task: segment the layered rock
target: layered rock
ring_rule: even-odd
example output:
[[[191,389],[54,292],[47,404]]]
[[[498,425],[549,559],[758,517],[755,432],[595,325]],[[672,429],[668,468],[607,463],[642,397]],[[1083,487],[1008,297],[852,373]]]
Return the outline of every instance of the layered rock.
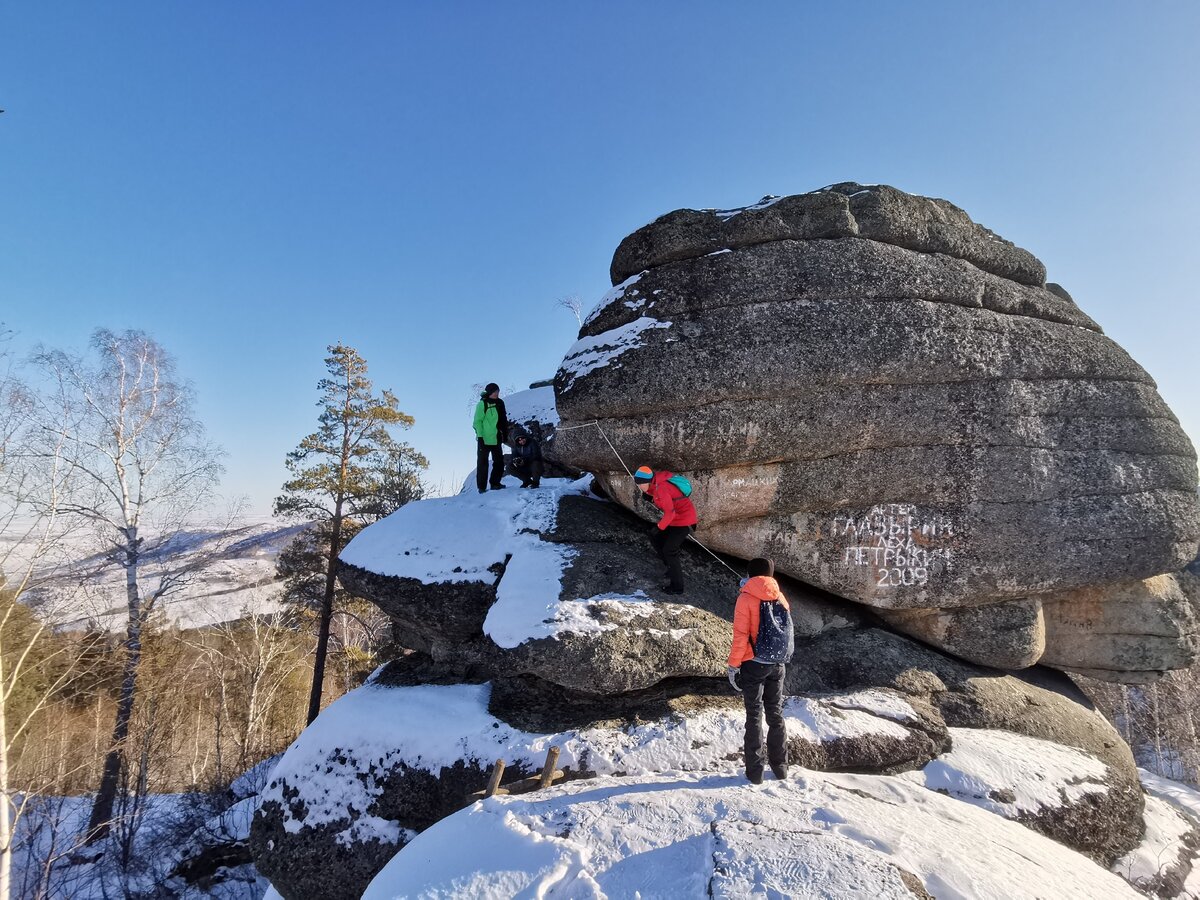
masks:
[[[627,237],[613,258],[614,289],[591,314],[556,376],[557,404],[564,426],[599,424],[561,431],[555,452],[570,464],[595,473],[612,496],[632,510],[639,508],[621,462],[682,470],[693,480],[704,544],[742,558],[770,554],[782,572],[878,610],[896,627],[976,662],[1007,667],[1027,666],[1040,659],[1138,681],[1191,659],[1191,619],[1158,612],[1163,598],[1141,594],[1147,639],[1137,660],[1119,651],[1111,637],[1074,629],[1068,650],[1061,594],[1086,589],[1111,598],[1138,620],[1127,584],[1178,571],[1194,558],[1200,531],[1195,451],[1146,373],[1055,285],[1044,284],[1045,269],[1031,254],[997,237],[947,201],[916,197],[885,187],[848,184],[731,211],[677,210]],[[1050,625],[1043,604],[1055,603]]]
[[[669,678],[720,676],[724,671],[739,576],[695,545],[684,549],[690,588],[681,603],[663,591],[663,567],[649,545],[649,528],[618,506],[589,494],[586,480],[570,486],[553,480],[537,492],[514,491],[487,495],[467,494],[409,505],[357,537],[342,554],[341,583],[351,592],[374,602],[391,617],[400,643],[430,655],[437,664],[484,677],[529,675],[571,691],[598,696],[645,689]],[[797,633],[801,638],[861,622],[862,615],[854,605],[783,577],[783,588],[792,601]]]
[[[258,866],[284,897],[357,897],[380,869],[417,834],[461,807],[472,792],[482,789],[495,758],[506,761],[506,783],[537,771],[549,746],[559,746],[567,781],[623,773],[632,780],[678,770],[738,781],[745,713],[723,676],[738,578],[735,559],[719,560],[695,546],[685,550],[689,590],[669,603],[660,591],[661,567],[650,551],[647,526],[620,505],[590,494],[588,482],[549,482],[537,491],[512,490],[421,501],[362,531],[343,553],[342,583],[390,612],[402,643],[421,648],[376,672],[368,685],[331,705],[294,744],[273,770],[248,840]],[[947,779],[991,784],[982,799],[961,790],[951,795],[1033,829],[1108,865],[1134,849],[1142,829],[1142,799],[1131,752],[1065,676],[1035,667],[1021,678],[968,664],[882,627],[857,606],[783,577],[796,622],[797,651],[785,684],[789,761],[807,770],[861,773],[939,792]],[[1005,757],[1001,774],[980,774]]]

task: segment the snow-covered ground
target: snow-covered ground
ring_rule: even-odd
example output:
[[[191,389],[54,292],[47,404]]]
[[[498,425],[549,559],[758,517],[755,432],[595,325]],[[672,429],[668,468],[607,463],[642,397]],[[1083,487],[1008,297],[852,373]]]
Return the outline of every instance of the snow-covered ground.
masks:
[[[1064,798],[1074,802],[1087,793],[1104,793],[1107,768],[1102,762],[1078,749],[1005,731],[984,729],[950,728],[953,749],[928,763],[920,772],[906,773],[901,777],[1008,818],[1037,813],[1044,809],[1061,806]]]
[[[190,885],[173,874],[180,863],[202,847],[246,838],[258,799],[251,794],[205,821],[214,799],[204,794],[159,794],[146,796],[143,807],[119,821],[110,840],[85,848],[83,839],[91,807],[91,796],[51,797],[36,800],[17,829],[13,863],[14,897],[46,897],[76,900],[104,900],[115,897],[171,896],[179,900],[258,900],[269,886],[250,865],[218,871],[204,886]],[[132,849],[129,865],[120,865],[118,844],[128,834]]]
[[[797,770],[789,780],[750,787],[732,766],[724,772],[598,778],[520,797],[497,797],[476,803],[420,834],[391,860],[363,895],[364,900],[418,897],[508,898],[513,896],[578,898],[623,897],[821,897],[911,900],[915,884],[940,900],[995,898],[1109,898],[1140,897],[1127,883],[1080,854],[1021,825],[897,777],[821,773]]]
[[[305,815],[284,820],[287,831],[342,822],[347,846],[375,837],[403,847],[364,896],[376,900],[395,897],[912,897],[904,878],[939,898],[1108,898],[1140,896],[1120,876],[1147,881],[1178,860],[1183,838],[1193,826],[1177,810],[1200,813],[1200,792],[1147,774],[1147,831],[1143,844],[1109,870],[1014,820],[1103,788],[1104,764],[1080,751],[1010,732],[951,728],[954,748],[919,771],[890,776],[819,773],[794,767],[788,781],[749,786],[740,769],[743,716],[738,709],[715,709],[653,723],[539,734],[512,727],[488,713],[489,685],[429,685],[401,688],[370,683],[333,703],[281,758],[262,797]],[[560,747],[560,766],[599,775],[531,795],[483,800],[416,836],[367,813],[383,786],[372,777],[404,764],[434,773],[463,759],[486,766],[497,757],[534,771],[551,745]],[[785,710],[789,732],[814,742],[869,735],[904,737],[903,723],[916,719],[915,711],[893,692],[861,691],[822,698],[790,698]],[[1199,873],[1186,886],[1198,897]]]

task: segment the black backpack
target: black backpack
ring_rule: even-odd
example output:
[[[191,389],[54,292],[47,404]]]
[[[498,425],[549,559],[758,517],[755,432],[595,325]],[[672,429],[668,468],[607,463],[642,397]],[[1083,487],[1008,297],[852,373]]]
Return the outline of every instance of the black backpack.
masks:
[[[755,659],[761,662],[771,664],[784,664],[790,661],[794,651],[794,628],[790,610],[784,603],[775,601],[760,601],[758,634],[753,646]]]

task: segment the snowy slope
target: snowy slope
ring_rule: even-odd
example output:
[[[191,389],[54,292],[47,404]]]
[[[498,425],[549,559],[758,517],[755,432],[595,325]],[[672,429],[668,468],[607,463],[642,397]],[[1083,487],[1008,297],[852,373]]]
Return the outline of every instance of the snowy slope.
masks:
[[[276,561],[279,554],[307,525],[284,526],[271,521],[242,526],[231,533],[199,530],[178,534],[172,541],[148,556],[142,570],[143,594],[156,588],[160,574],[195,567],[184,587],[166,597],[159,607],[168,619],[182,627],[198,627],[235,619],[247,613],[266,614],[279,609],[280,584],[276,581]],[[93,623],[116,631],[124,627],[125,607],[124,570],[82,542],[65,550],[72,560],[38,576],[40,587],[27,595],[31,605],[47,611],[57,626],[80,627]]]
[[[580,772],[647,774],[678,770],[713,770],[725,766],[729,757],[739,755],[742,746],[744,715],[737,709],[716,709],[629,728],[590,728],[549,734],[524,732],[507,724],[488,713],[489,684],[427,685],[399,688],[368,683],[334,702],[293,743],[273,771],[262,801],[277,801],[286,812],[285,829],[293,834],[306,826],[339,825],[346,845],[372,838],[396,844],[402,835],[400,825],[369,814],[390,773],[401,765],[434,773],[461,760],[474,760],[485,770],[497,757],[532,770],[540,767],[550,746],[561,748],[560,766]],[[789,698],[784,709],[789,733],[816,743],[871,734],[904,739],[908,732],[893,720],[916,718],[905,702],[883,692],[863,691],[821,699]],[[303,818],[292,816],[293,804],[302,804]]]
[[[1016,823],[896,777],[797,772],[790,780],[751,787],[731,768],[725,772],[598,778],[520,797],[499,797],[479,802],[424,831],[395,856],[364,893],[364,900],[416,897],[506,898],[515,896],[576,898],[623,897],[823,897],[912,899],[906,878],[940,900],[996,898],[1113,898],[1140,897],[1123,880],[1079,854]]]
[[[1103,793],[1106,789],[1105,778],[1107,767],[1100,761],[1078,749],[1005,731],[985,729],[949,728],[953,743],[950,751],[931,761],[919,772],[905,773],[902,777],[1007,818],[1015,818],[1062,805],[1064,798],[1074,802],[1087,793]]]
[[[743,715],[737,708],[712,709],[638,725],[533,733],[509,725],[488,712],[489,684],[388,687],[371,682],[334,703],[300,736],[276,766],[263,796],[289,810],[286,831],[330,825],[342,832],[347,849],[372,838],[403,848],[375,880],[365,897],[742,897],[911,897],[916,884],[937,898],[1111,898],[1139,896],[1120,875],[1145,885],[1179,860],[1192,825],[1180,812],[1200,809],[1200,792],[1143,773],[1149,790],[1144,843],[1107,871],[1083,855],[1017,822],[1098,789],[1106,767],[1079,750],[1003,731],[951,728],[954,747],[918,771],[891,776],[820,773],[794,767],[788,780],[751,787],[739,770]],[[485,768],[497,757],[530,770],[538,768],[551,744],[561,748],[560,766],[598,774],[541,793],[482,801],[417,835],[370,813],[398,766],[434,772],[468,759]],[[861,735],[898,735],[916,712],[895,693],[867,690],[818,698],[789,698],[785,710],[789,734],[820,742]],[[1191,875],[1183,896],[1200,897],[1200,874]]]

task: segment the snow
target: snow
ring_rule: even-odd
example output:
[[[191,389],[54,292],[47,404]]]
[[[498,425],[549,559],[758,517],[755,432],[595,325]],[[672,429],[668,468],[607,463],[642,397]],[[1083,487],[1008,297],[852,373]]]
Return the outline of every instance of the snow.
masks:
[[[36,798],[19,825],[14,850],[13,895],[67,897],[77,900],[100,900],[111,897],[167,895],[184,900],[204,898],[226,900],[249,900],[260,897],[267,886],[251,865],[221,868],[205,886],[189,885],[173,873],[182,861],[202,847],[247,838],[257,801],[249,797],[203,822],[203,817],[211,810],[211,797],[193,794],[149,794],[134,819],[117,820],[115,832],[135,829],[130,866],[122,867],[115,841],[102,844],[94,852],[73,853],[82,846],[91,808],[92,796]],[[47,871],[45,865],[48,856],[56,860]]]
[[[245,524],[232,532],[201,530],[180,533],[150,555],[141,573],[142,583],[153,591],[162,574],[195,568],[184,585],[158,602],[155,609],[180,628],[195,628],[217,624],[253,614],[268,615],[282,610],[281,585],[276,579],[276,561],[280,552],[309,525],[281,526],[275,521]],[[124,570],[96,550],[96,541],[80,538],[62,549],[68,559],[51,571],[38,572],[40,586],[27,595],[28,601],[57,626],[66,629],[96,626],[117,632],[125,628],[126,606]]]
[[[641,345],[643,333],[651,330],[671,327],[672,323],[643,315],[633,321],[594,336],[580,338],[568,351],[559,369],[568,375],[567,388],[578,378],[597,369],[616,364],[616,360],[627,351]]]
[[[867,689],[847,694],[839,695],[830,701],[837,707],[846,710],[861,710],[878,717],[900,722],[915,722],[920,718],[911,705],[896,694],[876,689]]]
[[[1164,778],[1144,769],[1139,769],[1139,776],[1142,784],[1147,793],[1165,800],[1200,822],[1200,790],[1184,784]]]
[[[927,764],[920,772],[905,773],[902,777],[1002,816],[1013,818],[1074,802],[1088,793],[1104,792],[1107,766],[1081,750],[1001,730],[950,728],[953,749]]]
[[[1169,802],[1154,796],[1146,796],[1143,816],[1146,828],[1141,844],[1113,864],[1112,871],[1121,875],[1133,884],[1146,884],[1165,871],[1177,865],[1184,838],[1192,829],[1191,824]]]
[[[1124,881],[1064,846],[1019,825],[895,777],[827,774],[799,770],[790,780],[752,787],[730,766],[719,772],[597,778],[522,796],[498,797],[475,803],[420,834],[391,860],[363,894],[364,900],[406,897],[648,897],[652,896],[912,898],[899,873],[910,872],[937,898],[1139,897]]]
[[[504,723],[489,712],[490,684],[426,685],[393,688],[369,683],[333,702],[293,743],[275,769],[262,801],[275,800],[285,811],[284,828],[294,834],[304,827],[340,823],[355,830],[353,841],[375,837],[395,844],[398,834],[397,824],[367,815],[383,789],[382,775],[402,764],[434,773],[461,760],[475,760],[484,769],[497,758],[531,769],[540,768],[550,745],[560,747],[560,765],[571,770],[645,775],[674,770],[697,771],[723,767],[731,756],[740,756],[744,735],[744,712],[738,707],[705,710],[692,715],[624,728],[600,727],[549,733],[526,732]],[[909,732],[895,723],[860,710],[837,708],[840,696],[822,699],[788,698],[784,716],[790,734],[816,742],[874,734],[902,738]],[[292,817],[290,803],[284,800],[285,787],[291,802],[300,802],[307,813],[303,820]],[[362,816],[352,827],[351,817]]]
[[[504,398],[507,416],[510,422],[522,424],[532,421],[536,421],[544,425],[558,425],[559,421],[553,387],[548,385],[514,393]]]
[[[339,555],[342,561],[382,575],[416,579],[426,584],[453,582],[496,582],[497,576],[489,567],[504,563],[505,557],[530,545],[529,536],[520,533],[524,528],[551,532],[561,492],[577,492],[576,484],[554,481],[537,490],[512,489],[421,500],[407,504],[383,520],[364,528]]]
[[[583,327],[587,327],[606,309],[612,305],[624,299],[627,291],[632,295],[636,295],[639,291],[633,287],[645,273],[644,271],[631,276],[609,290],[589,313],[583,322]]]
[[[744,212],[765,209],[786,198],[782,196],[767,195],[754,204],[743,207],[723,210],[711,209],[707,209],[703,211],[712,213],[723,220],[726,221]]]
[[[563,571],[576,554],[570,546],[542,540],[540,535],[554,530],[559,500],[568,494],[583,495],[602,503],[588,492],[589,478],[572,482],[548,478],[538,490],[512,489],[484,494],[468,493],[413,502],[360,532],[340,555],[343,561],[381,575],[416,579],[424,584],[476,582],[497,585],[495,602],[488,611],[482,630],[500,647],[510,649],[530,640],[556,637],[564,633],[592,633],[614,627],[593,615],[597,607],[618,604],[627,615],[648,615],[660,607],[640,592],[630,595],[604,594],[593,597],[561,599]]]
[[[1182,813],[1190,817],[1190,826],[1200,825],[1200,791],[1193,787],[1161,777],[1144,769],[1139,769],[1139,775],[1146,794],[1146,815],[1147,833],[1141,845],[1114,866],[1114,870],[1123,874],[1127,868],[1131,875],[1157,872],[1157,867],[1164,864],[1169,865],[1177,858],[1179,822],[1170,817],[1159,804],[1169,804],[1170,810],[1176,814]],[[1200,858],[1193,854],[1191,871],[1184,883],[1181,897],[1200,898]]]
[[[282,754],[275,754],[238,776],[230,785],[229,790],[233,797],[239,800],[259,794],[269,779],[272,770],[279,760]]]

